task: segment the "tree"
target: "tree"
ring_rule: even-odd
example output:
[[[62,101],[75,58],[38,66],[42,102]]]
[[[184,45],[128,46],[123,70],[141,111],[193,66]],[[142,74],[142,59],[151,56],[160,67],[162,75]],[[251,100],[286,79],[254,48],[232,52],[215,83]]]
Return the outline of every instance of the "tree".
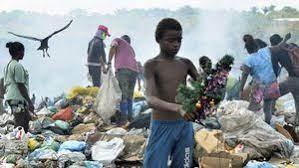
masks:
[[[255,14],[258,13],[259,8],[258,10],[258,8],[254,6],[255,7],[251,7],[250,11]]]
[[[276,6],[275,5],[271,5],[268,7],[269,11],[270,12],[271,12],[275,11]]]
[[[262,10],[265,15],[269,12],[269,8],[268,7],[264,7]]]

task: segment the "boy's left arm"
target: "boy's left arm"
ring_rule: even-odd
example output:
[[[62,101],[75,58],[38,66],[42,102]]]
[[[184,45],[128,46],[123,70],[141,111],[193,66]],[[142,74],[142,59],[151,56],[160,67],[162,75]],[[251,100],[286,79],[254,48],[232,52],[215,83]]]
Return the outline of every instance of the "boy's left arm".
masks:
[[[200,77],[198,72],[196,68],[192,62],[188,59],[185,59],[186,62],[188,66],[188,75],[190,75],[191,76],[193,80],[198,80],[199,76]]]

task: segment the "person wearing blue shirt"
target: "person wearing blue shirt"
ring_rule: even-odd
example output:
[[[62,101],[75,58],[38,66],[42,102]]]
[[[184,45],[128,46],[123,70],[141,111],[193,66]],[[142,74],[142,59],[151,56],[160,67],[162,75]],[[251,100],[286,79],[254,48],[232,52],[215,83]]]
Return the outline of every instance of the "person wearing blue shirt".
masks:
[[[261,103],[263,100],[263,108],[265,115],[265,120],[269,125],[272,117],[273,105],[276,99],[272,98],[266,96],[268,90],[265,88],[269,88],[272,84],[277,82],[276,76],[274,72],[271,60],[271,55],[270,48],[266,47],[259,49],[258,45],[251,35],[244,35],[243,39],[245,43],[245,47],[249,54],[245,61],[241,67],[242,73],[241,84],[240,89],[241,97],[243,97],[243,90],[247,79],[250,74],[253,80],[250,98],[250,103],[248,109],[254,111],[259,111],[261,108]]]

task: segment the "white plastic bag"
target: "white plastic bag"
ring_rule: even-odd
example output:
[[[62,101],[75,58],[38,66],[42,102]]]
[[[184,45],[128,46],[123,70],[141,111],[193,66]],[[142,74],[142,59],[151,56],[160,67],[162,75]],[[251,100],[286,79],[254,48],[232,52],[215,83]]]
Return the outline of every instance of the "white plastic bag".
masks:
[[[116,127],[118,128],[113,128],[107,131],[106,134],[111,135],[117,135],[115,136],[120,135],[124,135],[128,132],[126,130],[120,127]]]
[[[118,81],[117,80],[113,74],[111,69],[106,73],[108,74],[102,74],[103,83],[102,83],[99,94],[97,95],[96,104],[96,110],[97,114],[101,116],[105,123],[110,123],[110,117],[114,115],[116,111],[116,107],[117,105],[121,100],[122,93],[121,92]]]
[[[223,131],[224,135],[226,141],[231,140],[245,145],[256,150],[260,156],[250,156],[250,159],[259,159],[257,157],[262,156],[266,158],[270,157],[275,152],[283,158],[289,158],[292,153],[294,146],[293,142],[274,130],[270,125],[263,121],[259,114],[255,114],[255,113],[247,109],[248,105],[248,102],[242,101],[229,101],[225,102],[222,102],[219,108],[219,121],[221,125],[221,130]]]
[[[38,115],[49,115],[54,114],[48,109],[46,108],[48,107],[45,107],[43,108],[36,113]]]
[[[112,163],[119,155],[124,149],[125,147],[123,139],[119,138],[114,138],[108,142],[104,141],[99,141],[91,148],[92,152],[92,160],[98,161],[104,164],[104,165],[108,165]]]

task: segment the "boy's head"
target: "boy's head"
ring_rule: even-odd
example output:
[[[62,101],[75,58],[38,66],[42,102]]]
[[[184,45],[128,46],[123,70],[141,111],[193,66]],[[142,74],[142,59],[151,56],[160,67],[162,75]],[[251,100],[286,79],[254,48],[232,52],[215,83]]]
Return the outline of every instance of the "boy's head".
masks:
[[[211,59],[206,56],[202,56],[201,58],[200,56],[199,63],[200,67],[204,70],[203,71],[207,72],[208,71],[212,68],[212,63]]]
[[[126,42],[130,44],[131,43],[131,39],[128,35],[124,35],[120,38],[122,39],[126,41]]]
[[[279,44],[283,39],[280,35],[277,34],[273,34],[270,38],[271,47],[272,46],[274,46]]]
[[[180,24],[177,20],[170,18],[165,18],[158,23],[155,34],[156,41],[159,43],[161,51],[170,56],[175,56],[179,50],[181,45],[182,35],[182,28]]]

